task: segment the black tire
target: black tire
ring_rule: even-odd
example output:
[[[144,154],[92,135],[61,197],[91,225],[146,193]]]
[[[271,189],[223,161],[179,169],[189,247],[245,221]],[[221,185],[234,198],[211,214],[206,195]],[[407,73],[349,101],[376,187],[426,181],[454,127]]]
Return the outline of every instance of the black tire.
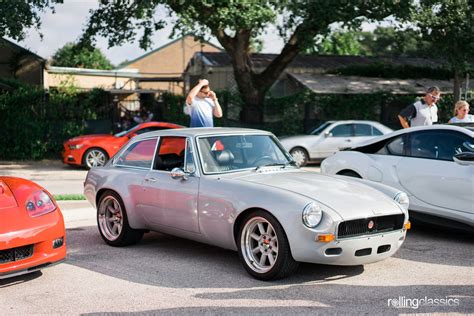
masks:
[[[363,179],[362,178],[357,172],[350,170],[344,170],[342,171],[341,171],[336,174],[341,175],[357,178]]]
[[[291,148],[290,152],[297,165],[297,166],[302,167],[306,166],[309,161],[309,156],[307,152],[304,148],[300,147],[296,147],[292,149]]]
[[[247,272],[255,278],[261,280],[266,281],[275,280],[287,277],[297,270],[299,263],[293,259],[287,237],[281,225],[273,216],[266,212],[261,210],[257,210],[245,216],[239,229],[237,244],[238,248],[239,257]],[[261,232],[260,227],[264,228],[265,233],[261,234],[260,239],[258,241],[252,236],[255,236],[255,228]],[[251,250],[257,247],[262,249],[256,252]],[[270,259],[270,255],[273,259],[273,265]],[[271,230],[267,225],[271,224]],[[273,251],[276,247],[277,251]],[[275,257],[272,253],[276,253]],[[267,233],[271,231],[269,235]]]
[[[105,164],[109,159],[109,157],[105,150],[104,150],[100,148],[90,148],[85,152],[83,156],[82,163],[87,169],[91,169],[93,167],[97,167],[105,165]]]
[[[144,234],[144,230],[130,228],[125,207],[121,198],[117,193],[109,190],[103,193],[99,201],[97,208],[97,222],[100,235],[107,244],[118,247],[131,245],[139,242],[142,238]],[[114,232],[116,223],[117,225],[117,232]],[[110,212],[111,209],[118,212]]]

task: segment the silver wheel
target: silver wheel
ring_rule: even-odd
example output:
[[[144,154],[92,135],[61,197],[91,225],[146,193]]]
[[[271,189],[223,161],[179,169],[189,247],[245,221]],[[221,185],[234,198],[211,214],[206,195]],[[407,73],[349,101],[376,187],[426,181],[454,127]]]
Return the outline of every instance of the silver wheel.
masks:
[[[305,150],[301,148],[295,148],[290,151],[291,155],[292,155],[294,160],[297,165],[297,166],[301,166],[301,167],[306,165],[309,159],[309,158]]]
[[[111,241],[116,240],[120,235],[122,231],[123,225],[123,212],[122,208],[120,204],[114,197],[109,195],[103,199],[99,207],[98,216],[99,227],[104,237]]]
[[[254,271],[258,273],[265,273],[272,269],[276,262],[278,257],[278,238],[274,228],[269,221],[262,217],[254,217],[246,223],[242,231],[241,238],[241,249],[243,258],[248,266]]]
[[[89,149],[85,155],[85,163],[88,168],[96,167],[105,165],[105,164],[108,159],[105,152],[103,150],[99,149]]]

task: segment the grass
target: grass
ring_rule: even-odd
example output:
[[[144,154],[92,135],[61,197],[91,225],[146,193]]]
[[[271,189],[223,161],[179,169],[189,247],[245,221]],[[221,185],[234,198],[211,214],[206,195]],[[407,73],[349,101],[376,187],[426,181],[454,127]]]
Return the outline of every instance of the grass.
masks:
[[[80,200],[86,200],[85,196],[81,194],[57,194],[53,196],[56,201],[63,201]]]

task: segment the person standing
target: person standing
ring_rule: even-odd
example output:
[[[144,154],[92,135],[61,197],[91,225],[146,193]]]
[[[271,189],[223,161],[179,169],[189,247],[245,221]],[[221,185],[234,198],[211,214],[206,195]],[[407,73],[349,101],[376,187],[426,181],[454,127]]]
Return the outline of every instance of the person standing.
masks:
[[[461,100],[456,103],[455,106],[454,114],[455,116],[450,119],[448,123],[465,123],[474,122],[474,116],[470,114],[469,113],[470,107],[468,102]]]
[[[406,128],[418,126],[432,125],[438,121],[438,114],[437,116],[438,109],[436,103],[441,97],[441,93],[438,87],[434,86],[429,88],[426,92],[425,96],[420,100],[408,106],[402,110],[398,116],[400,122],[403,128]]]
[[[190,127],[214,127],[213,116],[220,118],[222,116],[222,109],[218,101],[216,94],[210,89],[208,80],[204,79],[200,79],[197,85],[191,89],[187,96],[186,101],[185,113],[191,116],[191,120]]]

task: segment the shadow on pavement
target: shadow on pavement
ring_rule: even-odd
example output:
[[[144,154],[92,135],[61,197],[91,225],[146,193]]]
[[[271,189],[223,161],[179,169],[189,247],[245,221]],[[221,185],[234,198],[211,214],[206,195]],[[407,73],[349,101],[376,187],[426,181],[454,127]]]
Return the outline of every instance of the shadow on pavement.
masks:
[[[17,285],[18,284],[27,282],[33,280],[42,276],[42,272],[40,271],[36,271],[31,273],[18,276],[0,280],[0,289],[8,287]]]

